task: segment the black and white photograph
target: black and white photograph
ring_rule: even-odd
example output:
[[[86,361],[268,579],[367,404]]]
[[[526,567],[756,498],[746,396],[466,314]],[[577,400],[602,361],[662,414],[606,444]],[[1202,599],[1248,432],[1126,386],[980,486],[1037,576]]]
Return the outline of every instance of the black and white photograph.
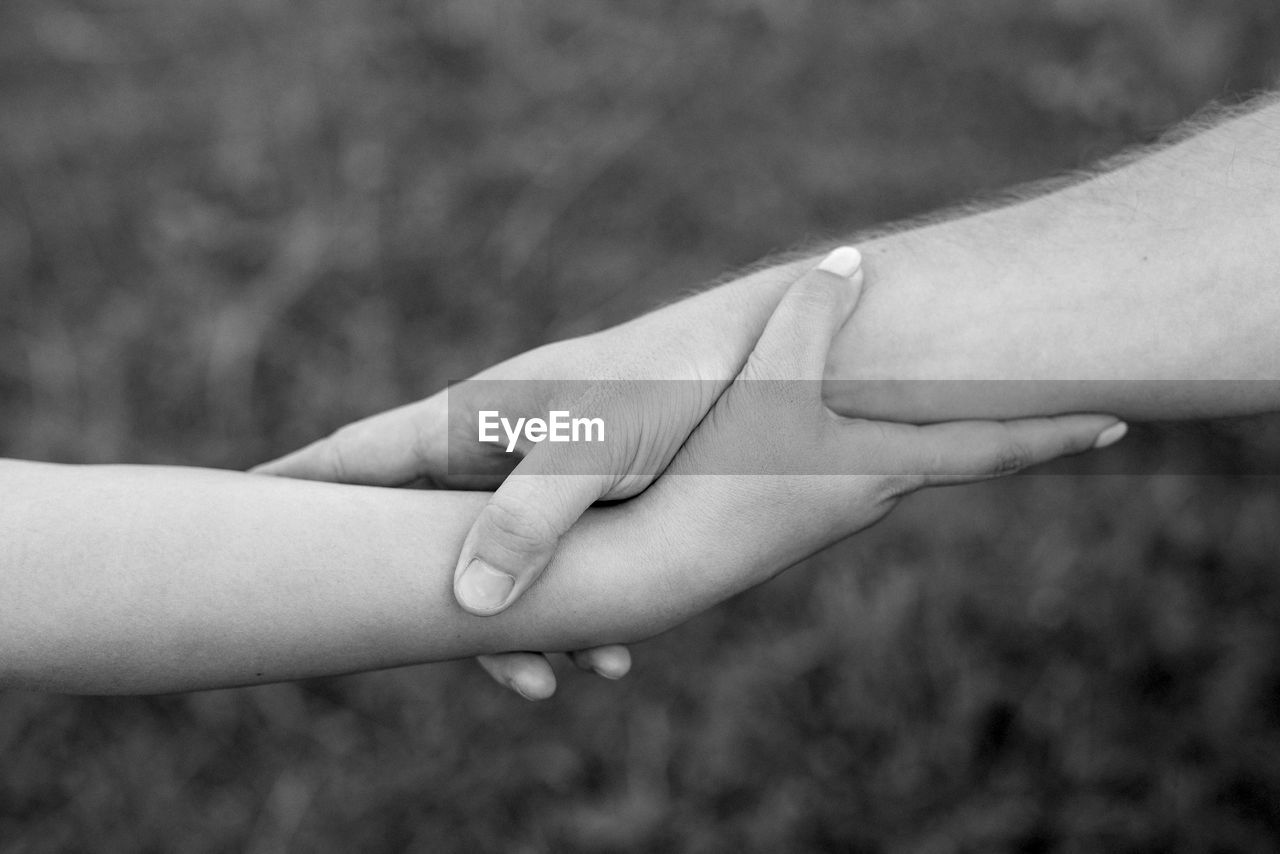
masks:
[[[215,852],[848,852],[859,854],[1267,854],[1280,850],[1280,6],[1273,0],[667,0],[1,0],[0,37],[0,854]]]

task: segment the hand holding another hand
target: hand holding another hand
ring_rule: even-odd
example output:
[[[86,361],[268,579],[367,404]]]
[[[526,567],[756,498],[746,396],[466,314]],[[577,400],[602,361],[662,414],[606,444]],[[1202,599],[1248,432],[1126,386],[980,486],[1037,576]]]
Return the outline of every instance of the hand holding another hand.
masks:
[[[1110,415],[1076,415],[1006,421],[968,421],[919,426],[835,416],[823,403],[820,387],[832,339],[853,311],[862,285],[862,271],[849,271],[848,258],[838,250],[792,285],[772,316],[743,369],[672,462],[666,473],[636,501],[637,523],[650,525],[665,547],[655,558],[665,564],[662,576],[646,578],[646,586],[669,593],[659,610],[671,626],[738,592],[762,582],[804,558],[877,522],[905,495],[927,486],[963,483],[1003,476],[1058,457],[1112,444],[1124,434],[1124,424]]]
[[[466,538],[455,577],[455,590],[465,602],[471,593],[496,591],[495,606],[470,610],[497,614],[522,594],[551,557],[560,537],[591,503],[601,498],[625,498],[649,487],[643,496],[614,509],[629,525],[644,526],[663,547],[638,557],[636,573],[614,590],[584,592],[583,600],[607,615],[640,607],[633,619],[601,624],[601,634],[620,641],[649,636],[769,577],[806,556],[879,520],[901,496],[925,486],[994,477],[1119,438],[1123,428],[1113,416],[1083,415],[1004,422],[958,422],[921,427],[838,417],[822,404],[821,383],[832,338],[852,312],[863,283],[856,250],[845,248],[831,254],[790,288],[749,354],[720,346],[647,350],[657,337],[651,315],[605,334],[543,347],[477,375],[480,380],[515,378],[551,381],[496,384],[504,399],[486,401],[482,382],[448,391],[465,397],[450,407],[446,394],[348,426],[331,437],[261,469],[274,474],[393,485],[424,478],[446,485],[481,486],[496,482],[514,461],[498,447],[474,442],[474,413],[478,407],[543,414],[555,406],[590,412],[621,428],[623,440],[605,448],[524,444],[525,454],[488,503]],[[554,676],[544,658],[530,652],[481,657],[490,674],[529,697],[548,696],[554,689]],[[631,380],[698,379],[687,387],[699,390],[653,408]],[[574,655],[579,664],[611,676],[622,675],[630,662],[624,648],[609,645]],[[479,557],[485,572],[510,576],[473,587],[468,576]],[[587,386],[554,378],[570,368],[598,381]],[[461,453],[468,475],[450,475],[450,438],[456,464]],[[713,368],[738,373],[732,385],[716,379]]]
[[[496,490],[468,534],[455,571],[455,594],[463,608],[480,615],[498,614],[520,598],[544,570],[562,536],[595,501],[629,498],[641,492],[660,474],[744,364],[763,322],[746,308],[727,318],[722,297],[702,294],[601,332],[539,347],[494,366],[427,399],[355,422],[300,450],[254,469],[258,473],[334,482],[386,486],[424,485],[452,488]],[[588,412],[609,424],[615,440],[602,447],[520,443],[512,455],[501,445],[478,443],[475,414],[485,408],[513,418],[545,417],[553,409]],[[541,654],[520,652],[480,657],[480,662],[494,678],[533,700],[549,696],[555,691],[555,674]],[[630,655],[624,647],[608,646],[570,654],[578,667],[618,679],[630,668]]]
[[[665,473],[636,499],[592,510],[564,539],[546,576],[498,621],[512,638],[542,649],[574,649],[607,642],[630,642],[653,636],[772,576],[807,556],[880,520],[903,495],[922,487],[984,479],[1113,441],[1124,426],[1111,415],[1079,415],[1008,422],[970,421],[920,427],[839,417],[822,402],[821,382],[831,338],[853,310],[862,280],[838,254],[801,278],[785,294],[741,372],[678,453]],[[564,621],[529,632],[526,617],[551,610],[564,614]]]

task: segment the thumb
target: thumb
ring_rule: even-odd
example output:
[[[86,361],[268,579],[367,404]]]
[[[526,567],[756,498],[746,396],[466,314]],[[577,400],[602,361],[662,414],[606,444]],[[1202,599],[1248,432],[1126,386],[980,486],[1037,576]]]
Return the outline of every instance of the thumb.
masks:
[[[455,597],[465,610],[483,617],[504,611],[534,583],[549,563],[562,536],[592,504],[606,495],[618,479],[602,460],[589,465],[575,455],[572,470],[585,473],[570,473],[564,451],[544,443],[535,446],[493,494],[473,524],[464,541],[454,576]]]
[[[861,254],[855,247],[843,246],[832,251],[814,268],[803,275],[790,286],[770,318],[743,372],[752,379],[777,380],[822,379],[832,339],[852,314],[860,295],[864,277],[861,265]]]

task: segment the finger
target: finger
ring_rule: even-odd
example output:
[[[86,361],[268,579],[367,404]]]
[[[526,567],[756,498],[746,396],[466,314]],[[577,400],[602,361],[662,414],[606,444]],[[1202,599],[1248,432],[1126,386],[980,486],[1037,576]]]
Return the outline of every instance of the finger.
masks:
[[[626,676],[630,670],[632,661],[629,649],[622,645],[608,645],[590,649],[570,652],[569,657],[579,669],[593,672],[607,679],[616,680]]]
[[[576,426],[567,443],[537,442],[499,486],[475,520],[463,543],[455,570],[455,595],[461,607],[481,617],[502,612],[521,597],[538,579],[554,555],[560,539],[593,503],[604,498],[629,497],[644,488],[667,463],[687,434],[687,428],[666,451],[661,431],[649,422],[664,424],[668,408],[681,411],[680,405],[649,387],[628,386],[622,393],[609,384],[596,384],[574,402],[572,416],[599,424],[578,435]]]
[[[855,248],[846,246],[833,250],[815,267],[792,284],[779,303],[754,349],[748,364],[751,379],[794,380],[822,379],[832,339],[855,309],[862,287],[861,253]]]
[[[903,471],[918,478],[920,486],[970,482],[1008,475],[1057,458],[1111,445],[1123,437],[1128,427],[1123,422],[1110,415],[1071,415],[996,422],[975,421],[944,423],[918,428],[906,459],[914,471]]]
[[[591,505],[604,496],[618,479],[615,462],[608,458],[608,450],[584,444],[568,448],[544,443],[535,446],[489,499],[477,517],[464,540],[454,574],[454,590],[458,603],[466,610],[481,617],[499,613],[510,606],[536,581],[552,558],[561,537]]]
[[[369,485],[402,485],[432,472],[444,472],[447,466],[447,404],[437,396],[349,424],[327,437],[282,457],[251,469],[253,473],[305,479]]]
[[[501,685],[507,687],[529,700],[543,700],[552,696],[556,689],[556,678],[549,660],[541,653],[525,652],[511,652],[478,656],[477,660],[484,670]]]

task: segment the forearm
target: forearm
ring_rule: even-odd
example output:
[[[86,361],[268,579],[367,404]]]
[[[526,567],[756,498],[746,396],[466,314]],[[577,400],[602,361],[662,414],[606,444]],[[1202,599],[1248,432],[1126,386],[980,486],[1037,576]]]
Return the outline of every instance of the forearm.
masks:
[[[858,311],[836,341],[828,367],[827,400],[840,413],[918,421],[966,417],[1002,417],[1075,411],[1104,411],[1135,419],[1229,415],[1280,409],[1280,256],[1280,105],[1273,104],[1081,184],[1013,205],[861,242],[868,281]],[[738,300],[750,323],[761,323],[787,282],[814,262],[810,259],[755,273],[724,290],[721,298]]]
[[[1280,375],[1280,179],[1280,106],[1272,105],[1076,186],[1010,207],[876,240],[864,246],[869,282],[864,301],[833,354],[828,375],[849,380],[1026,380],[1019,383],[933,383],[906,389],[852,383],[832,395],[844,409],[876,412],[878,407],[915,407],[914,416],[1014,415],[1094,409],[1136,418],[1224,415],[1280,408],[1280,382]]]
[[[648,553],[643,524],[625,517],[637,510],[621,507],[592,512],[566,539],[551,572],[518,606],[498,617],[476,618],[456,607],[451,588],[456,553],[485,495],[354,487],[205,470],[138,467],[76,467],[0,462],[9,495],[0,510],[3,561],[0,572],[0,685],[82,693],[152,693],[292,679],[448,659],[510,649],[570,649],[605,640],[630,640],[662,630],[679,619],[675,603],[660,607],[644,589],[660,568],[635,572]]]

